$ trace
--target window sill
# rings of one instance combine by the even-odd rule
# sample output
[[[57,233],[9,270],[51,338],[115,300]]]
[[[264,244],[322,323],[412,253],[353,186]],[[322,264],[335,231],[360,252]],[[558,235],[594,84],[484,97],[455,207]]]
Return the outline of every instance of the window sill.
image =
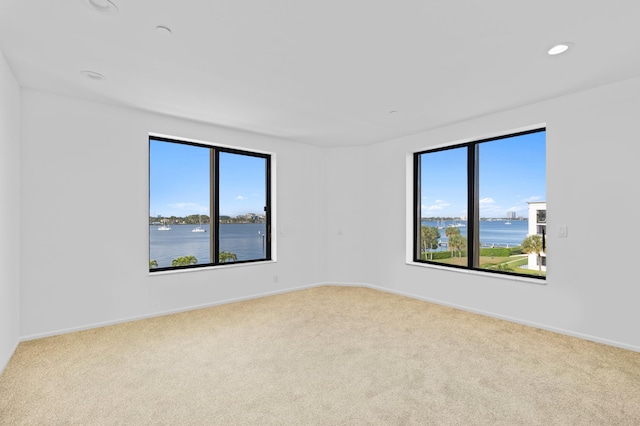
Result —
[[[522,282],[540,285],[546,285],[548,281],[523,276],[519,276],[500,274],[468,269],[453,268],[449,267],[410,261],[406,261],[406,265],[432,269],[436,269],[451,272],[474,275],[493,278]]]
[[[266,261],[261,261],[241,263],[230,263],[222,265],[216,265],[191,268],[157,271],[153,272],[149,271],[148,274],[150,276],[156,276],[172,274],[181,273],[191,273],[201,271],[205,271],[218,270],[231,268],[248,267],[276,263],[276,260],[264,260]]]

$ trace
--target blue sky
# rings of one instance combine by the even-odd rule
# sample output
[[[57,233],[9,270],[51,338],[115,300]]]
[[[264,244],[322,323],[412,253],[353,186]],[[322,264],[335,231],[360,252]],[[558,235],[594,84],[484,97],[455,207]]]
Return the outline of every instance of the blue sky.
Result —
[[[182,217],[194,214],[210,215],[209,208],[210,191],[209,186],[209,148],[152,140],[150,144],[150,215],[166,217],[173,216]],[[220,152],[220,214],[232,216],[249,213],[264,214],[265,198],[265,159],[257,157]]]
[[[515,211],[517,216],[528,217],[528,202],[537,201],[546,201],[546,132],[538,132],[487,142],[481,144],[479,157],[480,211],[481,217],[493,217],[497,218],[508,217],[509,212]],[[466,147],[427,154],[422,156],[421,183],[421,217],[467,217],[466,162]]]

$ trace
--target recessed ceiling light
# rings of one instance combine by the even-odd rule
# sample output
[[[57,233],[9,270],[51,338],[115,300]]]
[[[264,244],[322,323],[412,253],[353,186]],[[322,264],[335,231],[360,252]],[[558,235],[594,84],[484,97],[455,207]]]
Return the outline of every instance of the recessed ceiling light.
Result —
[[[81,70],[81,75],[90,80],[95,81],[103,81],[107,79],[104,75],[97,72],[86,70],[82,71]]]
[[[108,15],[114,15],[118,14],[118,8],[114,3],[109,0],[85,0],[86,4],[94,11],[101,14]]]
[[[166,35],[170,35],[172,34],[172,30],[169,27],[160,25],[158,26],[156,26],[156,30],[159,34]]]
[[[549,55],[557,55],[565,52],[570,49],[573,45],[573,43],[569,42],[565,42],[556,45],[547,51]]]

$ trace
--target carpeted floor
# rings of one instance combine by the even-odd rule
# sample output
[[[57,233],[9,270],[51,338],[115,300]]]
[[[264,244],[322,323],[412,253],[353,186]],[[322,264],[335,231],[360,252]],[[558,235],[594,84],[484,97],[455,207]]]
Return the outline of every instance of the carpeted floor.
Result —
[[[640,353],[579,339],[366,288],[327,286],[21,343],[0,379],[0,424],[5,425],[640,425]]]

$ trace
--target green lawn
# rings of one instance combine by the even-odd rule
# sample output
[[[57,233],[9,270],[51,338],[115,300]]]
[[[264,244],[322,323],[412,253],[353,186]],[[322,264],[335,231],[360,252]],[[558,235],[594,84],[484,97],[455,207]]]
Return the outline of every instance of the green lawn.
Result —
[[[482,269],[498,269],[498,265],[504,264],[510,266],[509,272],[512,272],[525,275],[532,275],[537,276],[539,271],[520,268],[518,266],[527,265],[527,259],[526,255],[520,255],[518,256],[502,257],[480,256],[480,264]],[[450,258],[448,259],[435,260],[439,263],[454,265],[461,265],[466,266],[466,258]],[[542,275],[545,276],[545,271],[542,271]]]

